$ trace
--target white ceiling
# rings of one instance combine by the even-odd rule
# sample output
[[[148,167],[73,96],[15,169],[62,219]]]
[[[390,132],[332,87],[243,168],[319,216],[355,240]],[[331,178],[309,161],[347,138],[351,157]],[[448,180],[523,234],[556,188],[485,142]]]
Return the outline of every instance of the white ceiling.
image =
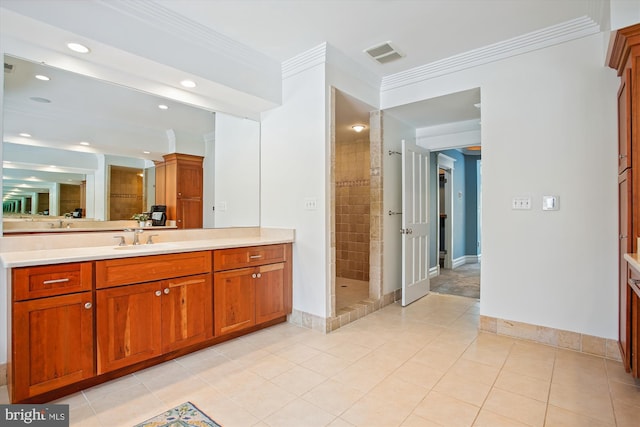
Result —
[[[325,42],[352,59],[365,72],[381,80],[438,61],[586,16],[599,23],[608,19],[609,0],[218,0],[212,1],[190,0],[86,0],[1,0],[0,13],[4,29],[18,21],[18,16],[29,17],[17,38],[42,49],[31,49],[57,65],[65,66],[73,62],[87,75],[99,75],[98,65],[115,77],[125,72],[144,74],[149,84],[139,83],[149,92],[170,94],[175,99],[183,99],[194,105],[208,105],[210,110],[232,109],[239,98],[258,99],[235,88],[223,88],[214,78],[206,79],[217,68],[225,68],[210,53],[210,41],[225,51],[233,51],[248,64],[278,64]],[[69,79],[60,75],[46,85],[32,79],[17,81],[6,77],[6,96],[23,96],[5,101],[5,109],[16,114],[5,114],[5,141],[35,144],[10,136],[28,123],[49,123],[48,135],[36,144],[65,148],[71,145],[76,149],[79,141],[93,138],[91,149],[112,154],[131,156],[144,150],[153,151],[149,158],[156,158],[166,140],[166,129],[181,129],[180,121],[172,122],[152,107],[161,101],[139,93],[134,95],[145,107],[119,87],[98,93],[74,81],[72,93],[57,85]],[[479,118],[480,110],[472,106],[481,98],[478,89],[394,108],[392,114],[417,128]],[[383,65],[370,59],[362,50],[390,40],[406,57]],[[351,121],[368,121],[367,110],[378,107],[351,103],[344,97],[336,129],[347,128]],[[50,106],[58,107],[67,114],[42,113],[43,105],[38,105],[40,120],[19,120],[17,116],[35,105],[23,98],[28,94],[55,98]],[[77,59],[57,45],[75,35],[95,47],[87,59]],[[90,113],[100,117],[107,137],[101,138],[95,126],[93,135],[88,135],[88,127],[62,121],[64,116],[86,119]],[[171,84],[181,71],[186,75],[198,74],[202,82],[191,93]],[[182,117],[185,131],[196,135],[208,132]],[[225,97],[228,102],[200,102],[209,92]],[[74,107],[65,103],[75,98],[83,103],[82,112],[69,114]],[[108,110],[100,111],[87,107],[87,102],[100,99]],[[53,121],[66,130],[64,134],[53,135]],[[263,112],[273,101],[268,98],[260,107]],[[68,93],[64,96],[47,93],[49,89]],[[102,146],[101,139],[121,142]],[[251,76],[243,79],[248,88],[253,82]],[[120,96],[113,103],[108,101],[111,94]],[[13,28],[12,38],[22,29]],[[30,26],[30,21],[48,25]],[[190,51],[204,54],[189,56]],[[178,105],[170,111],[178,114]]]

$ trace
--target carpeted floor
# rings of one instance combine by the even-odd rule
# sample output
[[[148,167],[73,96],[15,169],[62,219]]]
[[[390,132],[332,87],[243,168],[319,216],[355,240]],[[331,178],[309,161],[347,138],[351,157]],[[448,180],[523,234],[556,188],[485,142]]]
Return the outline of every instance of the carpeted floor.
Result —
[[[440,275],[430,280],[430,285],[431,291],[437,293],[461,296],[480,299],[480,263],[465,264],[453,270],[445,269],[440,269]]]

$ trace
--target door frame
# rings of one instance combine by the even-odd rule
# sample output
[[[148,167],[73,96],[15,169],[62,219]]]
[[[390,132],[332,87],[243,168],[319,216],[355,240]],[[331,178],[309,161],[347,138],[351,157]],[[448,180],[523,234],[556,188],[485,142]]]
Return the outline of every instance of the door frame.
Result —
[[[444,212],[447,216],[448,221],[448,225],[445,229],[445,235],[444,239],[446,252],[444,259],[444,269],[453,269],[453,255],[454,245],[453,238],[454,234],[453,230],[454,226],[453,219],[454,210],[453,201],[453,172],[455,168],[456,159],[438,152],[437,163],[437,171],[441,169],[445,171],[444,205]],[[440,273],[439,256],[440,229],[439,224],[436,228],[437,232],[436,239],[438,243],[438,274]],[[438,184],[437,211],[439,217],[440,212],[440,198],[439,196],[440,188]]]

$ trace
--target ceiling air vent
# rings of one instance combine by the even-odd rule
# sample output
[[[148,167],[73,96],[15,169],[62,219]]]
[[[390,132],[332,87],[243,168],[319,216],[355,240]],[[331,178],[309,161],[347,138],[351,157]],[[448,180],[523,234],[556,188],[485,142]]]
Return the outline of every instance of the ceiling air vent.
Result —
[[[7,73],[12,73],[13,71],[14,66],[11,64],[5,62],[4,65],[4,72]]]
[[[379,63],[384,64],[403,57],[405,55],[392,45],[391,42],[386,42],[381,44],[374,46],[364,50],[370,57]]]

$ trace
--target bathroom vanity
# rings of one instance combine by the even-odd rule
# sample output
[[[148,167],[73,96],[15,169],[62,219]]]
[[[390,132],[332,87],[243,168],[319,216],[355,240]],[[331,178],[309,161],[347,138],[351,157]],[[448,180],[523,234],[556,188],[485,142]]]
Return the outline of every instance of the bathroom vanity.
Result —
[[[7,340],[8,358],[8,383],[11,402],[46,402],[61,396],[286,320],[292,308],[292,252],[293,230],[249,228],[245,229],[170,231],[158,233],[153,244],[101,246],[115,233],[104,233],[99,240],[91,232],[95,246],[18,250],[8,250],[16,237],[3,238],[0,256],[5,270],[7,307],[10,311]]]

